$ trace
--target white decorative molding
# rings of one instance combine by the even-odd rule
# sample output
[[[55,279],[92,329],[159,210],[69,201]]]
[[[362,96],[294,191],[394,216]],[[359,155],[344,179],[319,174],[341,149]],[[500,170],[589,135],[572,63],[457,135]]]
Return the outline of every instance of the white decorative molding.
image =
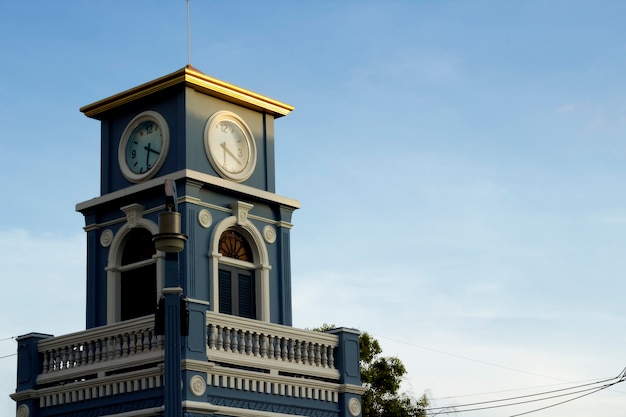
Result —
[[[136,213],[141,209],[143,213],[143,206],[137,204],[133,204],[122,208],[127,214],[128,222],[121,227],[114,236],[110,246],[106,268],[107,274],[107,324],[112,324],[120,321],[121,310],[119,301],[120,299],[123,246],[126,235],[131,232],[132,228],[140,227],[145,229],[154,235],[158,233],[159,229],[157,224],[141,216],[137,217]],[[164,252],[157,251],[152,260],[145,261],[146,264],[151,263],[157,263],[157,292],[155,295],[155,303],[157,299],[157,294],[161,292],[164,282],[163,270]],[[129,221],[132,216],[133,222]]]
[[[354,417],[358,417],[361,413],[361,404],[359,400],[355,398],[351,398],[349,401],[348,406],[350,414]]]
[[[30,410],[28,406],[24,404],[21,404],[17,409],[16,416],[19,417],[29,417],[30,415]]]
[[[105,229],[102,233],[100,237],[100,243],[102,247],[109,247],[113,240],[114,235],[112,231],[109,229]]]
[[[252,204],[240,201],[236,201],[230,205],[232,210],[233,214],[237,220],[237,225],[241,226],[245,225],[248,221],[248,213],[253,206]]]
[[[134,228],[137,227],[137,222],[143,217],[143,213],[145,209],[144,205],[136,204],[130,204],[132,205],[125,206],[120,208],[126,215],[127,222],[130,228]]]
[[[276,240],[276,233],[275,229],[271,226],[268,225],[263,228],[263,236],[266,242],[271,244],[275,242]]]
[[[191,391],[194,395],[199,397],[203,395],[206,391],[206,387],[207,385],[206,381],[202,377],[198,375],[194,375],[194,376],[190,378],[189,385]]]
[[[300,208],[300,204],[298,201],[246,185],[227,180],[216,176],[188,169],[183,169],[168,175],[172,180],[187,179],[200,181],[210,186],[231,190],[237,193],[246,194],[255,199],[260,199],[269,202],[274,202],[286,207],[294,210]],[[148,180],[111,193],[76,204],[76,210],[82,212],[96,206],[109,202],[137,193],[157,187],[162,189],[163,185],[163,178],[159,177]]]
[[[219,264],[226,264],[255,271],[257,298],[257,319],[261,321],[269,321],[270,317],[269,284],[269,274],[270,268],[268,251],[261,232],[247,219],[247,212],[253,205],[239,201],[232,204],[233,215],[216,223],[211,232],[209,257],[210,261],[210,273],[213,288],[218,288]],[[246,262],[223,256],[218,251],[220,237],[225,230],[238,226],[240,232],[244,233],[250,241],[253,254],[253,262]],[[212,296],[210,301],[212,309],[216,312],[219,305],[219,291],[212,291]],[[242,216],[246,221],[240,223]]]
[[[200,225],[204,228],[207,228],[211,226],[212,222],[212,218],[211,213],[207,210],[205,209],[201,209],[198,215],[198,221]]]

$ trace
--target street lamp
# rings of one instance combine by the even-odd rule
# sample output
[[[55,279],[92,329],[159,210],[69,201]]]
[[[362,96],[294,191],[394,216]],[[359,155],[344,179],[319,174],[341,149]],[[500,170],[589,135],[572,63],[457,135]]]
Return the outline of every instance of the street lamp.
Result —
[[[165,283],[155,318],[155,332],[159,333],[162,328],[165,337],[164,368],[164,399],[165,417],[182,417],[182,398],[180,381],[181,373],[181,308],[183,291],[180,285],[179,272],[179,252],[183,250],[187,237],[181,233],[181,216],[178,212],[177,194],[174,181],[170,179],[165,179],[165,211],[159,215],[159,233],[153,237],[156,249],[165,252]]]

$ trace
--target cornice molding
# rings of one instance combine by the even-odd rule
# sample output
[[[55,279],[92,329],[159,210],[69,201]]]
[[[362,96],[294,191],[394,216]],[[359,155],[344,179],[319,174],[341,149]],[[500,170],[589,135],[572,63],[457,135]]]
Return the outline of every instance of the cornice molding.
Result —
[[[276,203],[289,209],[294,210],[300,208],[299,201],[270,192],[249,186],[244,184],[236,183],[211,175],[188,169],[183,169],[170,174],[148,180],[77,204],[76,211],[83,212],[99,205],[106,203],[147,190],[157,187],[162,187],[165,178],[176,180],[185,179],[195,181],[199,181],[206,186],[224,189],[234,191],[239,194],[238,198],[244,199],[252,197],[253,200],[259,200],[272,203]]]
[[[183,85],[205,94],[215,97],[258,111],[271,114],[277,118],[289,114],[295,107],[209,76],[189,65],[177,71],[96,102],[82,107],[80,111],[90,118],[102,119],[105,113],[115,108],[177,85]]]

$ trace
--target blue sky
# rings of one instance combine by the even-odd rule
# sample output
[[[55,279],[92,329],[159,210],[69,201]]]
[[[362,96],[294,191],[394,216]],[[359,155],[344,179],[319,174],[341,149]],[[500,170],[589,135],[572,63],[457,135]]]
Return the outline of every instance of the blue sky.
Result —
[[[381,340],[385,353],[401,357],[409,372],[405,388],[417,396],[428,389],[439,406],[496,399],[575,382],[615,377],[626,365],[624,354],[626,242],[626,30],[623,23],[626,3],[619,1],[225,1],[191,0],[191,64],[207,74],[296,106],[294,112],[276,122],[277,193],[299,200],[303,206],[293,217],[292,241],[294,320],[297,327],[313,327],[325,322],[369,331]],[[0,221],[0,276],[7,292],[0,309],[0,339],[35,331],[59,335],[84,328],[84,237],[82,216],[74,211],[75,204],[99,195],[99,124],[78,112],[80,107],[184,67],[187,63],[186,9],[184,0],[33,1],[0,3],[0,188],[3,192]],[[618,386],[533,415],[556,417],[621,417],[626,403],[626,386]],[[16,358],[0,359],[0,414],[12,416]],[[479,412],[481,416],[509,416],[551,403]],[[16,352],[14,341],[0,341],[0,357]]]

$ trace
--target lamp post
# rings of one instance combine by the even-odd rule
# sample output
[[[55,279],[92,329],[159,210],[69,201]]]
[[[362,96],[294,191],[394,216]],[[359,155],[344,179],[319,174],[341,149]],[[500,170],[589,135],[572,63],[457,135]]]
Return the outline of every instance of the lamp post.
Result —
[[[153,237],[156,249],[165,252],[165,284],[162,292],[163,304],[162,318],[164,322],[165,351],[164,356],[164,399],[165,417],[182,417],[182,398],[180,381],[181,375],[180,365],[181,361],[181,299],[183,292],[180,282],[179,273],[179,252],[183,250],[187,237],[181,233],[181,216],[178,212],[177,195],[174,181],[170,179],[165,179],[165,211],[159,215],[159,233]],[[160,315],[158,311],[156,322]],[[159,327],[157,322],[154,327]]]

